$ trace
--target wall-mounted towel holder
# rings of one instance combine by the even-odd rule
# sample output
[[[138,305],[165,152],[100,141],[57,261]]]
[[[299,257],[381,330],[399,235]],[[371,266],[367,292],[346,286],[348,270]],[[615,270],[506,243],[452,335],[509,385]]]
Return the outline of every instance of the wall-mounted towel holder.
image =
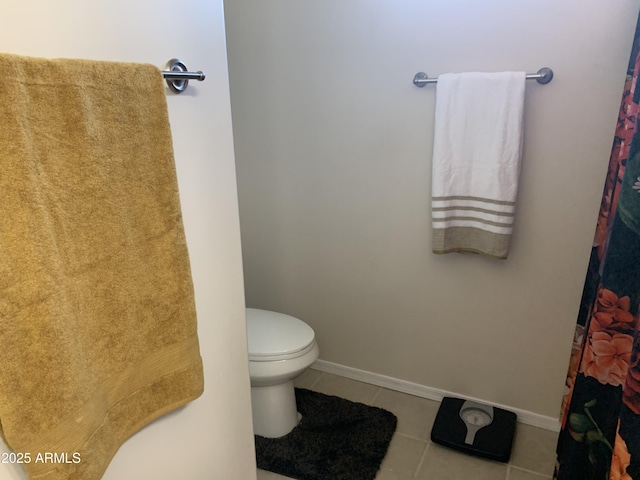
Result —
[[[536,74],[527,74],[525,79],[535,79],[538,83],[542,84],[546,84],[550,82],[553,78],[553,70],[547,67],[543,67],[538,70]],[[413,80],[413,84],[420,88],[424,87],[427,83],[437,83],[438,79],[436,78],[429,78],[427,74],[423,72],[420,72],[415,75]]]
[[[174,58],[168,61],[165,67],[166,71],[162,72],[163,76],[165,79],[170,90],[178,94],[182,92],[187,88],[189,79],[200,81],[205,80],[205,75],[203,71],[189,72],[185,64],[181,60]]]

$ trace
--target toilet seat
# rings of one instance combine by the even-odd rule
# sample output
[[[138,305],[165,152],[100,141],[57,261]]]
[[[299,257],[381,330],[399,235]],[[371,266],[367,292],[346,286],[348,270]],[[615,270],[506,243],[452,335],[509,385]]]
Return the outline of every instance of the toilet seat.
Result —
[[[287,360],[302,356],[311,351],[315,345],[315,335],[313,329],[297,318],[282,313],[250,308],[246,308],[246,315],[249,360],[260,362]]]

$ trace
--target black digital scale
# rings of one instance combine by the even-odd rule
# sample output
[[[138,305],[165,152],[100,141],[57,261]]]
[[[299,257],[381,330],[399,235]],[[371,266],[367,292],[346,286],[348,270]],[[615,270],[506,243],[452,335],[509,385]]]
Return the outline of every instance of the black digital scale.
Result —
[[[452,397],[444,397],[439,408],[431,433],[431,440],[435,443],[470,454],[502,462],[509,462],[514,437],[517,417],[515,413],[502,409],[481,403]]]

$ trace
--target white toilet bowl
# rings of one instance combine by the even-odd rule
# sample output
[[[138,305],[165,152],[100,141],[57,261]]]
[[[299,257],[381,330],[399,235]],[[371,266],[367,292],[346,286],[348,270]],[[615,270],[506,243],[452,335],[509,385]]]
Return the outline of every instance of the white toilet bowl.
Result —
[[[296,407],[293,380],[308,368],[318,357],[319,352],[313,329],[297,318],[284,314],[258,309],[246,308],[250,376],[254,434],[266,437],[279,437],[287,434],[299,423],[299,417]]]

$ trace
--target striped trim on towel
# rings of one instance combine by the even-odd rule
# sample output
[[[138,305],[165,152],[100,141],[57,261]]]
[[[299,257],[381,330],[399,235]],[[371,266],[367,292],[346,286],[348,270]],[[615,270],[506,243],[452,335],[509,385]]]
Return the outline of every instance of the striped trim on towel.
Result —
[[[515,206],[515,202],[489,199],[471,196],[443,196],[432,198],[432,224],[434,232],[433,252],[437,254],[455,252],[468,252],[483,253],[500,258],[505,258],[508,251],[513,225]]]

